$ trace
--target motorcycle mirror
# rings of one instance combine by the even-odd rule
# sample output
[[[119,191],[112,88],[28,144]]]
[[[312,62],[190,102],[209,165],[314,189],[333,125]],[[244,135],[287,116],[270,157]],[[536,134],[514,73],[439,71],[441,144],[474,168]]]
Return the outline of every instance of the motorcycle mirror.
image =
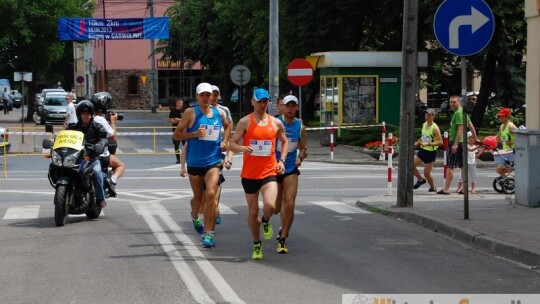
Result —
[[[42,146],[45,149],[50,149],[52,147],[53,143],[50,139],[43,139]],[[50,132],[49,130],[48,132]]]
[[[46,132],[53,132],[53,126],[51,124],[47,124],[45,127]]]

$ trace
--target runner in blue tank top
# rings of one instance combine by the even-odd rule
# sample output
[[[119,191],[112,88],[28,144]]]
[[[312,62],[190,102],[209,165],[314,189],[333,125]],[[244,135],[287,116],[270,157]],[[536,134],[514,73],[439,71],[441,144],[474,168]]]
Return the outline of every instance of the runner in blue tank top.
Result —
[[[191,213],[195,231],[202,233],[201,244],[207,248],[211,248],[215,246],[213,230],[216,214],[215,199],[221,166],[221,150],[226,152],[231,130],[230,125],[224,115],[210,105],[210,97],[212,93],[212,86],[207,83],[200,83],[196,89],[198,106],[186,109],[173,135],[173,140],[180,140],[187,139],[187,169],[193,194],[191,201]],[[203,201],[203,194],[206,202],[203,207],[204,225],[199,218],[198,211]],[[224,129],[223,135],[220,134],[222,125]]]
[[[278,194],[276,204],[275,214],[280,213],[281,225],[278,236],[277,253],[287,253],[288,249],[285,245],[285,240],[293,223],[295,203],[298,187],[298,177],[300,173],[298,168],[307,154],[307,150],[306,143],[307,141],[305,129],[300,119],[295,117],[298,110],[298,100],[294,95],[289,95],[283,98],[282,115],[278,117],[284,124],[287,138],[289,142],[289,147],[288,151],[279,151],[280,144],[276,144],[276,159],[283,159],[282,153],[286,153],[285,167],[284,174],[278,175],[277,179],[278,185]]]

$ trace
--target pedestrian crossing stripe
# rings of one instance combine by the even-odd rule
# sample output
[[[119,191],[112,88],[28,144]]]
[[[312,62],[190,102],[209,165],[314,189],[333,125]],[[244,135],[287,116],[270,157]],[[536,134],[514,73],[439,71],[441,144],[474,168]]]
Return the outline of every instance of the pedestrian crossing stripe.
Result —
[[[309,202],[311,203],[328,209],[333,211],[337,213],[344,214],[365,213],[371,213],[368,211],[364,210],[357,207],[353,206],[347,204],[334,201],[320,201],[318,202]]]
[[[299,215],[305,214],[305,213],[295,208],[294,213],[294,214]],[[263,203],[262,201],[258,201],[259,208],[262,210],[263,208]],[[282,207],[283,209],[283,206]]]
[[[40,205],[28,205],[28,206],[12,207],[7,210],[3,218],[4,220],[23,219],[34,219],[38,217]]]
[[[27,205],[25,206],[9,207],[5,213],[3,220],[37,219],[40,211],[40,205]],[[368,214],[371,213],[354,206],[352,206],[342,202],[332,201],[325,201],[321,202],[310,202],[307,204],[314,204],[339,214]],[[237,215],[238,213],[231,208],[220,202],[219,207],[221,215]],[[306,213],[295,208],[295,215],[305,215]],[[85,214],[75,215],[70,214],[69,217],[85,217]],[[262,201],[259,201],[259,206],[262,210]],[[99,216],[104,216],[105,214],[103,210]]]

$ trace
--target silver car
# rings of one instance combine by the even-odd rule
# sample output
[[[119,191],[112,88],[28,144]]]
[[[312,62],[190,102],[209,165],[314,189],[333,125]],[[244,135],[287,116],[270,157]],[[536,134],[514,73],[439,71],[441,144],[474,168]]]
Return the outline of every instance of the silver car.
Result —
[[[40,111],[34,114],[38,116],[40,124],[44,124],[49,122],[54,123],[64,123],[66,116],[67,104],[66,97],[70,93],[64,92],[48,92],[44,98],[40,107]],[[36,119],[36,117],[33,118]]]

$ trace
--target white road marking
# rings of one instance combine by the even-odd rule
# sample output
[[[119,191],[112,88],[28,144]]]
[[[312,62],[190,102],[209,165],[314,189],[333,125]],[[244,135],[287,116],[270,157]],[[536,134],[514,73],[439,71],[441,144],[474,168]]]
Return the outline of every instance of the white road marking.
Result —
[[[38,217],[40,206],[38,205],[26,205],[28,206],[12,207],[8,208],[3,218],[4,220],[23,219],[35,219]]]
[[[312,201],[314,202],[309,202],[311,203],[322,207],[341,214],[347,214],[362,213],[369,214],[372,212],[366,211],[364,210],[354,206],[348,205],[349,204],[333,201]]]
[[[237,212],[236,212],[232,209],[226,205],[221,202],[219,204],[219,210],[220,214],[238,214]]]
[[[206,258],[199,249],[183,231],[179,225],[173,220],[167,210],[159,203],[155,201],[150,204],[146,202],[132,202],[132,206],[145,220],[150,228],[156,236],[161,245],[193,296],[198,303],[214,303],[200,283],[189,266],[191,259],[186,259],[176,248],[154,216],[159,216],[161,220],[165,223],[192,258],[223,298],[224,302],[233,303],[245,303],[234,291],[221,275],[215,268]]]

